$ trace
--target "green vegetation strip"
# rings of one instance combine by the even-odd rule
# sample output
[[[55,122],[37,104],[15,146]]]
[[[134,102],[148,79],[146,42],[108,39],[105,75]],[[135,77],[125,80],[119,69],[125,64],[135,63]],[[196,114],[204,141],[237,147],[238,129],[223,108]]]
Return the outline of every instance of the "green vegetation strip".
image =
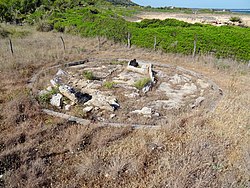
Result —
[[[48,31],[53,30],[80,35],[86,37],[91,37],[102,36],[115,42],[126,43],[128,33],[130,33],[132,45],[147,48],[152,48],[156,47],[156,50],[160,50],[164,52],[177,53],[192,55],[194,47],[194,40],[196,40],[196,54],[206,55],[211,54],[221,58],[230,58],[245,62],[250,61],[250,28],[243,28],[235,26],[223,26],[219,27],[215,26],[200,24],[192,24],[173,19],[159,20],[144,20],[139,23],[132,23],[125,20],[124,17],[130,16],[140,11],[150,9],[136,6],[131,7],[115,6],[105,1],[99,0],[63,0],[45,1],[41,0],[39,4],[34,4],[31,0],[29,4],[15,3],[20,1],[16,0],[10,1],[4,0],[0,3],[1,17],[1,21],[16,22],[26,22],[30,24],[36,24],[39,31]],[[235,17],[230,21],[239,21],[240,17]],[[22,14],[14,14],[16,10]],[[12,12],[8,11],[11,7]]]

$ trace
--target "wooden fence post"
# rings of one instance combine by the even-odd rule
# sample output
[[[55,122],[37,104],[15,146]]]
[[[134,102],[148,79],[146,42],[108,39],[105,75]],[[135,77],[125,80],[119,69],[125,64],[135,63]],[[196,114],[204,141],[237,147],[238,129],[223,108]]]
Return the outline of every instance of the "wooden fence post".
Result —
[[[100,51],[101,45],[101,41],[100,36],[97,37],[98,41],[98,51]]]
[[[62,36],[60,36],[60,38],[62,42],[64,51],[66,50],[65,44],[64,40]]]
[[[154,51],[156,51],[157,39],[155,35],[154,40]]]
[[[193,53],[192,57],[194,58],[196,54],[197,42],[197,35],[195,35],[194,44]]]
[[[14,54],[13,47],[13,45],[11,39],[9,37],[9,43],[10,49],[12,56]]]
[[[130,48],[131,48],[131,35],[128,31],[128,35],[127,38],[128,42],[127,47]]]

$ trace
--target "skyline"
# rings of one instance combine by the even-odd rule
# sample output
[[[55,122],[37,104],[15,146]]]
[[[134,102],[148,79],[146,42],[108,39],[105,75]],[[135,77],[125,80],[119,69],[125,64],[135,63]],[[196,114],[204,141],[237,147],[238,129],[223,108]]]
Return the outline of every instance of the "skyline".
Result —
[[[134,2],[140,5],[145,6],[159,7],[172,6],[178,7],[193,8],[210,8],[229,9],[250,9],[250,0],[219,0],[221,1],[215,0],[203,0],[205,1],[197,0],[165,0],[167,1],[159,0],[153,0],[155,1],[149,0],[131,0]]]

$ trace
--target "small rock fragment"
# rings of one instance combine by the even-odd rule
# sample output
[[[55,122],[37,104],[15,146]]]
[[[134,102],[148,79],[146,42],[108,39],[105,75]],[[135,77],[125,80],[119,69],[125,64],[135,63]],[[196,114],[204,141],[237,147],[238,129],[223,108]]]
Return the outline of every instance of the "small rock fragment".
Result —
[[[88,106],[84,108],[83,111],[85,113],[91,112],[92,111],[94,107],[92,106]]]
[[[68,111],[71,109],[71,105],[67,104],[66,106],[65,104],[65,110]]]
[[[45,89],[48,91],[52,91],[52,87],[50,86],[49,86]]]
[[[199,97],[195,100],[194,104],[191,105],[191,108],[194,108],[200,106],[201,104],[205,99],[204,97]]]
[[[111,114],[110,117],[110,119],[114,119],[112,118],[116,117],[116,114]]]
[[[56,74],[56,76],[69,76],[67,75],[69,74],[61,69],[60,68]]]
[[[52,95],[52,97],[50,101],[50,104],[57,107],[61,107],[62,103],[62,98],[63,96],[59,93],[57,94]]]
[[[140,114],[146,116],[151,116],[152,112],[152,109],[147,107],[143,107],[141,110],[137,110],[130,112],[133,113]]]
[[[57,87],[62,84],[62,80],[60,78],[56,77],[52,79],[51,78],[50,82],[53,87]]]

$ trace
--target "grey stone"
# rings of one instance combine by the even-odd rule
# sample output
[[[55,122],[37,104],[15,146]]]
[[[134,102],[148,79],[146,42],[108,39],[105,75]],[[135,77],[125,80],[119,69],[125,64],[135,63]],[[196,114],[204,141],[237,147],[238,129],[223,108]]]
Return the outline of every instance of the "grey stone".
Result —
[[[52,79],[51,78],[50,82],[53,87],[57,87],[62,84],[62,80],[60,78],[56,77]]]
[[[60,68],[56,74],[56,76],[60,76],[58,77],[63,76],[68,76],[68,73],[64,71],[61,69]]]
[[[92,96],[86,93],[77,92],[71,87],[66,85],[62,85],[58,87],[60,88],[59,89],[60,93],[69,99],[74,103],[84,103],[92,99]]]
[[[59,86],[59,89],[60,93],[69,99],[74,103],[77,103],[77,99],[75,95],[75,90],[71,87],[67,85],[63,85]]]
[[[205,99],[204,97],[198,97],[195,101],[190,107],[193,108],[200,106],[201,104]]]
[[[62,98],[63,96],[59,93],[57,94],[52,95],[52,97],[50,101],[50,104],[57,107],[61,107],[62,103]]]

